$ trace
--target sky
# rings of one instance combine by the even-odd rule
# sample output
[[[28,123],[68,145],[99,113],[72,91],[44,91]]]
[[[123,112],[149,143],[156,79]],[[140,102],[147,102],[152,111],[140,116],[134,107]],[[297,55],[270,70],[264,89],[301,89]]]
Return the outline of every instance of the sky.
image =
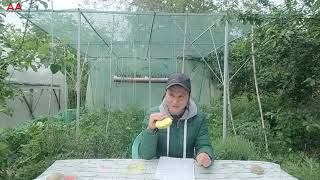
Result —
[[[78,2],[80,1],[72,0],[53,0],[53,9],[69,9],[78,8]],[[49,9],[51,9],[51,3],[49,3]]]

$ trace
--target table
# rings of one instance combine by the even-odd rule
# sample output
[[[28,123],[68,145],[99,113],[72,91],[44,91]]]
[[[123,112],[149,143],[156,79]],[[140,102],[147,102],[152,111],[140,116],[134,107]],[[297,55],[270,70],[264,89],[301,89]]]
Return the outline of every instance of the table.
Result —
[[[128,179],[132,180],[137,179],[155,179],[154,176],[156,171],[158,160],[123,159],[75,159],[71,160],[57,160],[44,172],[35,180],[44,180],[56,173],[60,173],[64,175],[65,179],[72,180],[121,180]],[[261,161],[250,161],[228,160],[216,160],[213,165],[208,168],[199,167],[195,165],[195,176],[197,180],[206,180],[210,179],[219,180],[225,179],[226,180],[238,180],[242,179],[259,180],[295,180],[298,179],[283,171],[278,164]]]

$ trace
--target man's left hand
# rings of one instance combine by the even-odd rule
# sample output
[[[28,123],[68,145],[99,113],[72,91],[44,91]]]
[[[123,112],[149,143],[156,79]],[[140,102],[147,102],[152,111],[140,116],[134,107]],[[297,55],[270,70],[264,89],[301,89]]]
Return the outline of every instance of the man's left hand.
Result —
[[[196,161],[199,166],[208,167],[211,165],[212,161],[208,155],[207,153],[201,152],[203,153],[199,153],[196,158]]]

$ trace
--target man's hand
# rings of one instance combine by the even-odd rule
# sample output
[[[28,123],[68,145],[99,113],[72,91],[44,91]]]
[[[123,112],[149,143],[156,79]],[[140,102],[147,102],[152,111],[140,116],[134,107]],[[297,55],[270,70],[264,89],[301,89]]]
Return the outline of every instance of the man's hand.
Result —
[[[164,113],[158,112],[156,113],[151,114],[149,118],[148,129],[152,129],[152,130],[156,129],[155,125],[156,121],[161,120],[162,120],[167,117]]]
[[[198,154],[196,158],[196,161],[197,165],[205,167],[208,167],[212,164],[213,160],[211,160],[207,153],[201,152],[203,153]]]

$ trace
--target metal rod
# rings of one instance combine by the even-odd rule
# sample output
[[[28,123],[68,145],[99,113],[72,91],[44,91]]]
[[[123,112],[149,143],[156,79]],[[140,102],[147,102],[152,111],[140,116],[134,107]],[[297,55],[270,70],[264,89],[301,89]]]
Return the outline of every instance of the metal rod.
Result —
[[[52,93],[53,78],[53,74],[51,71],[51,80],[50,84],[49,97],[48,112],[48,115],[50,118],[51,114],[51,109]],[[54,46],[53,43],[54,43],[53,36],[53,24],[52,22],[50,27],[51,29],[51,46],[50,51],[51,49],[50,58],[50,63],[53,63],[53,53],[54,55],[53,50],[54,50],[53,47]],[[53,21],[53,2],[51,1],[52,8],[51,9],[51,21]],[[29,17],[27,20],[27,24],[28,22]],[[29,11],[30,13],[30,10]]]
[[[150,81],[153,83],[166,83],[168,80],[168,78],[152,78],[146,77],[142,78],[136,77],[126,77],[114,76],[113,79],[114,82],[119,82],[136,83],[148,83]]]
[[[151,104],[151,55],[150,51],[151,47],[151,41],[153,29],[155,18],[156,14],[155,11],[153,17],[152,21],[151,30],[150,29],[149,43],[147,53],[148,62],[149,72],[149,78],[148,76],[149,80],[149,107],[150,109],[152,105]]]
[[[120,99],[120,110],[122,107],[122,98],[123,96],[122,92],[123,88],[122,81],[120,81],[120,97],[119,95]],[[123,69],[124,69],[123,65],[124,67],[124,61],[125,60],[121,59],[120,72],[120,73],[123,77],[124,74]],[[120,60],[119,58],[118,60]]]
[[[120,56],[117,58],[122,59],[130,59],[134,58],[138,60],[144,60],[145,62],[146,58],[145,57],[133,56],[134,57],[130,56]],[[169,58],[163,57],[164,58],[159,57],[155,57],[151,59],[154,60],[160,60],[158,61],[166,60],[170,60],[173,58]],[[98,56],[92,57],[94,56],[88,56],[88,59],[96,59],[97,57]],[[105,56],[105,58],[110,58],[110,56]]]
[[[235,127],[232,113],[231,104],[230,96],[230,92],[228,89],[228,110],[231,122],[234,135],[235,137],[237,135]]]
[[[191,42],[189,39],[190,43],[189,45],[188,43],[189,46],[193,44],[194,44],[194,42],[198,40],[200,38],[209,30],[217,23],[214,23],[212,24],[208,27],[201,33],[193,40]],[[182,31],[182,28],[177,24],[176,20],[171,17],[172,20],[175,25]],[[177,57],[178,57],[182,54],[180,52]],[[210,45],[212,44],[208,44],[206,45]]]
[[[37,107],[41,97],[44,91],[45,90],[41,89],[40,94],[37,99],[32,111],[34,111]]]
[[[133,69],[134,67],[134,78],[136,78],[137,70],[137,54],[135,44],[135,40],[134,42],[133,36],[130,36],[130,37],[132,41],[132,47],[133,53],[134,63],[133,67],[134,65]],[[133,94],[132,103],[133,105],[136,101],[136,84],[134,80],[133,85]],[[139,27],[139,22],[140,24],[139,17],[140,16],[137,16],[137,23],[136,27]],[[140,39],[139,34],[141,33],[138,33],[138,40]],[[139,31],[139,29],[136,30]]]
[[[88,55],[88,49],[90,45],[90,41],[89,43],[88,41],[86,51],[84,54],[84,60],[81,67],[81,71],[80,76],[82,80],[84,68],[86,61],[87,63]],[[86,74],[87,76],[87,73]]]
[[[155,41],[157,42],[153,42],[153,44],[160,45],[175,45],[172,43],[171,43],[167,41]],[[124,45],[125,45],[129,42],[126,40],[119,40],[115,42],[114,41],[114,45],[119,45],[117,46]],[[137,41],[137,40],[134,42],[142,45],[148,45],[148,41]],[[92,45],[105,45],[105,43],[93,42],[89,43]],[[201,45],[212,45],[212,43],[210,42],[202,42]],[[184,41],[178,41],[178,43],[174,43],[177,44],[181,44],[182,46],[183,42]],[[71,45],[75,45],[78,43],[68,43]],[[81,43],[81,45],[87,45],[87,43]],[[182,53],[181,51],[180,56]],[[120,57],[122,56],[117,55]]]
[[[89,21],[85,15],[80,11],[81,14],[92,29],[97,35],[104,43],[110,50],[110,47],[108,43],[107,44],[106,40],[103,39],[101,35],[100,35]],[[118,57],[117,54],[114,54],[116,53],[112,51],[113,54],[117,57]]]
[[[76,90],[77,99],[76,116],[76,138],[77,142],[78,142],[80,134],[79,124],[80,122],[80,89],[81,91],[80,84],[81,80],[80,73],[81,69],[80,56],[80,44],[81,38],[80,40],[81,34],[81,12],[79,8],[78,10],[78,23],[77,40],[78,44],[77,49],[77,73]]]
[[[228,72],[229,74],[228,59],[228,43],[229,25],[227,19],[225,22],[225,40],[224,57],[224,79],[223,83],[224,85],[223,102],[223,142],[227,141],[226,140],[227,132],[227,127],[228,109],[228,105],[227,101],[228,95],[228,89],[229,82],[228,77],[229,79]]]
[[[133,51],[134,61],[134,79],[137,75],[137,67],[138,59],[137,52],[134,39],[131,40],[133,40],[132,44],[133,42],[133,47],[134,53]],[[137,102],[136,101],[136,83],[133,83],[133,103]],[[139,15],[138,14],[137,21],[137,27],[139,27],[140,21]],[[140,33],[138,33],[138,40],[140,40]],[[138,29],[137,29],[138,31],[140,30]],[[132,36],[131,37],[132,39]]]
[[[93,10],[89,10],[81,9],[81,12],[86,13],[97,13],[114,14],[118,14],[137,15],[151,15],[154,13],[152,12],[139,12],[121,11],[105,11]],[[173,13],[159,12],[158,11],[157,16],[183,16],[186,14],[184,13]],[[221,14],[215,13],[189,13],[189,15],[196,16],[221,16]],[[53,12],[69,13],[76,12],[77,12],[78,7],[77,9],[69,9],[57,10],[53,10]],[[36,10],[30,9],[30,12],[33,13],[46,13],[51,11],[43,9]],[[29,11],[28,9],[24,9],[26,10],[22,10],[18,11],[21,12],[25,13]]]
[[[109,102],[108,106],[109,104],[108,111],[112,110],[111,109],[111,102],[112,86],[112,57],[113,59],[112,53],[111,53],[113,49],[113,45],[114,31],[114,16],[113,14],[112,25],[112,31],[111,44],[111,48],[109,52],[110,54],[109,69],[109,75],[110,79],[109,84]],[[108,122],[109,120],[109,115],[108,117]]]
[[[146,55],[147,58],[149,58],[149,54],[151,53],[149,53],[151,46],[151,41],[153,29],[155,17],[156,15],[156,13],[154,12],[152,21],[151,28],[148,41],[148,47]]]
[[[191,43],[187,45],[189,46],[191,45],[194,44],[194,42],[195,42],[200,38],[209,30],[211,30],[211,28],[217,23],[214,23],[212,24],[208,27],[201,33],[193,40],[190,42]],[[210,44],[204,44],[207,45],[212,45]],[[180,53],[178,56],[179,56],[182,54]]]
[[[95,87],[94,86],[95,90],[95,93],[94,93],[96,96],[97,97],[99,88],[98,87],[98,82],[99,84],[97,76],[98,77],[99,77],[98,72],[99,71],[95,70],[94,73],[94,78],[92,78],[96,81],[94,81]],[[98,58],[96,62],[95,60],[94,67],[96,69],[97,67],[97,65],[100,60],[100,57],[99,60]],[[98,105],[99,105],[99,99],[100,98],[95,98],[95,104]]]
[[[42,28],[34,22],[29,19],[29,23],[30,21],[32,25],[40,29],[44,32],[48,34],[53,34],[49,32]],[[17,12],[19,11],[16,11],[14,12],[23,18],[26,19],[28,19],[28,17],[26,17],[20,13],[22,11]],[[74,48],[70,46],[73,45],[78,45],[76,44],[69,43],[68,45],[64,45],[64,46],[74,49]],[[54,40],[60,42],[60,43],[62,42],[58,37],[54,37]],[[53,12],[55,12],[54,10]]]
[[[34,119],[34,115],[32,109],[32,107],[29,103],[24,94],[25,93],[22,93],[22,97],[27,106],[29,113],[32,119]]]
[[[181,72],[184,73],[185,67],[185,46],[186,38],[187,26],[188,16],[188,12],[185,16],[185,20],[184,33],[183,49],[182,55],[183,53],[182,57],[183,55],[182,68]]]
[[[211,28],[210,29],[210,33],[211,37],[215,52],[217,62],[220,74],[221,78],[222,81],[223,77],[222,70],[220,65],[219,58],[216,47],[214,39]]]
[[[238,69],[231,77],[229,80],[230,83],[231,81],[243,67],[247,62],[249,62],[250,59],[248,58]]]
[[[30,105],[33,111],[34,107],[33,109],[34,105],[33,103],[34,95],[34,89],[32,88],[28,91],[30,91],[30,96],[29,101],[30,99]]]
[[[174,36],[173,41],[174,39],[173,46],[173,53],[171,54],[173,54],[172,58],[175,62],[175,72],[178,73],[178,58],[176,58],[176,53],[175,55],[176,49],[176,28],[172,27],[174,32]],[[172,22],[171,25],[172,26],[173,26]]]
[[[55,90],[53,88],[53,92],[55,96],[56,101],[58,104],[58,111],[62,110],[61,109],[60,99],[57,94]],[[59,97],[60,95],[60,88],[59,90]]]
[[[112,17],[112,32],[111,41],[111,45],[109,53],[110,53],[109,70],[109,78],[110,76],[109,83],[109,93],[108,112],[107,119],[106,130],[105,128],[107,135],[108,133],[108,129],[110,120],[111,110],[111,102],[112,86],[112,63],[113,55],[112,57],[113,46],[114,30],[114,14]],[[121,97],[121,94],[120,95]]]
[[[221,81],[220,79],[211,67],[206,61],[197,48],[193,46],[195,45],[191,44],[191,46],[192,46],[195,51],[196,49],[196,51],[201,57],[202,61],[204,61],[207,66],[208,66],[210,70],[215,76],[219,81],[221,83],[222,83],[222,79]],[[175,23],[178,28],[179,28],[181,32],[183,32],[182,28],[177,24]],[[187,37],[186,40],[190,41]]]
[[[199,50],[194,47],[194,45],[191,46],[193,46],[193,50],[194,48],[201,57],[202,61],[204,61],[204,62],[210,70],[215,76],[218,80],[221,84],[222,83],[222,79],[221,81],[220,78],[218,76],[211,67],[200,53]]]
[[[244,36],[240,36],[236,38],[231,40],[228,42],[229,44],[243,37]],[[224,45],[224,44],[221,45],[215,49],[219,49],[225,46]],[[208,53],[208,55],[214,52],[216,50],[214,49],[212,50]]]
[[[38,83],[23,83],[12,81],[10,82],[9,83],[13,85],[20,86],[20,85],[23,86],[40,86],[49,87],[51,86],[51,82],[50,84]],[[60,84],[52,84],[52,87],[60,88]]]
[[[251,29],[251,53],[252,61],[253,71],[255,87],[257,98],[259,109],[261,121],[262,126],[263,130],[264,137],[265,143],[266,152],[268,153],[269,152],[268,147],[268,142],[267,138],[265,125],[264,122],[263,112],[262,108],[261,103],[259,92],[257,79],[256,74],[255,58],[254,41],[253,37],[254,33],[254,27],[252,24]]]
[[[65,108],[64,106],[65,113],[67,112],[68,108],[68,88],[67,79],[67,75],[66,70],[67,72],[66,66],[65,64],[64,71],[64,102],[65,100],[64,104]]]
[[[93,96],[94,92],[92,91],[94,91],[92,86],[93,82],[93,76],[92,78],[93,74],[92,69],[94,69],[95,63],[96,62],[92,62],[94,60],[90,60],[92,61],[90,62],[89,63],[90,67],[89,65],[90,71],[87,72],[90,73],[88,80],[90,83],[91,96],[92,104],[91,102],[92,106],[93,108],[95,104],[94,94]]]
[[[175,65],[174,72],[177,73],[178,71],[178,58],[177,60],[175,52],[176,44],[176,30],[175,32],[176,28],[173,25],[173,23],[170,23],[170,31],[173,33],[169,35],[171,36],[172,34],[172,38],[169,38],[173,41],[169,43],[172,44],[172,51],[171,58],[167,58],[172,61],[173,61],[174,65]],[[173,17],[170,16],[171,20]]]
[[[207,56],[208,56],[212,53],[218,49],[222,48],[223,46],[224,48],[224,44],[222,45],[217,48],[215,48],[208,53],[207,52]],[[241,37],[236,37],[238,38],[233,39],[228,42],[229,44],[243,37],[244,36],[239,36]]]

